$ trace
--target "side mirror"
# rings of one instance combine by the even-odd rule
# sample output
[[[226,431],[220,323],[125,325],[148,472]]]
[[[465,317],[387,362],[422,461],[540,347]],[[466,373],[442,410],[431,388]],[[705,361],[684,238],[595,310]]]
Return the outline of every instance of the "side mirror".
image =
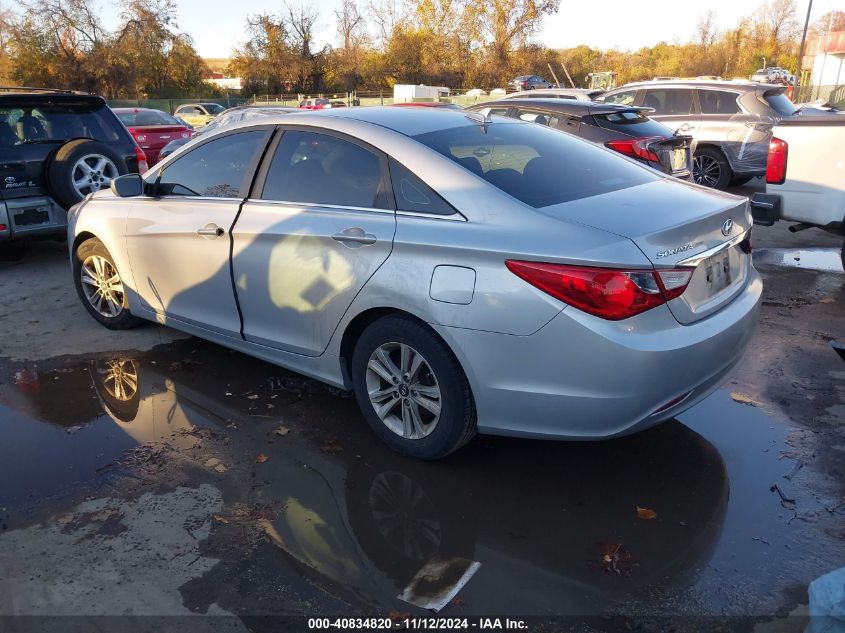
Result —
[[[144,191],[144,182],[140,174],[134,173],[130,173],[118,177],[112,180],[110,187],[112,192],[119,197],[134,197],[142,195]]]

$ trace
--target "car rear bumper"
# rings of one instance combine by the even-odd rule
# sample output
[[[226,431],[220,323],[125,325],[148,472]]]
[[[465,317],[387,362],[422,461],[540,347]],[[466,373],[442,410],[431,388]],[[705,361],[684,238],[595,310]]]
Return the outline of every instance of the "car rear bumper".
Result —
[[[48,197],[30,197],[0,201],[0,225],[4,225],[6,229],[0,229],[0,242],[7,241],[20,238],[54,234],[64,234],[67,229],[67,213]]]
[[[743,292],[717,313],[689,325],[680,325],[664,305],[622,322],[605,321],[569,307],[531,336],[514,336],[447,327],[436,328],[452,346],[467,373],[476,402],[479,432],[514,436],[584,440],[608,438],[637,432],[673,417],[715,391],[739,361],[755,329],[763,283],[753,268]]]

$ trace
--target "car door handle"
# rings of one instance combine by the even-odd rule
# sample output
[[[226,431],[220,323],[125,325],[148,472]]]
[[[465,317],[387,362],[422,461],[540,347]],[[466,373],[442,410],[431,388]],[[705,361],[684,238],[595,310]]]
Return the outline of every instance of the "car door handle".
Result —
[[[196,231],[197,235],[205,237],[211,237],[215,238],[223,236],[225,234],[225,230],[217,225],[213,223],[209,223],[204,226]]]
[[[374,244],[377,240],[376,236],[365,232],[361,227],[351,227],[339,233],[336,233],[331,236],[333,240],[340,242],[346,246],[352,248],[357,248],[361,246]]]

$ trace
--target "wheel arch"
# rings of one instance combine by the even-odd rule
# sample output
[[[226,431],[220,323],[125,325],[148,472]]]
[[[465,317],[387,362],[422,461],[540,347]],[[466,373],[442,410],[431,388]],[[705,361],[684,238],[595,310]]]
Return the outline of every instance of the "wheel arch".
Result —
[[[387,316],[393,315],[406,317],[414,321],[426,329],[441,342],[457,361],[458,365],[467,377],[472,393],[472,377],[462,361],[461,355],[457,353],[452,344],[443,337],[438,331],[422,318],[417,315],[400,308],[384,306],[366,308],[350,320],[343,331],[339,347],[339,353],[342,376],[344,384],[350,387],[352,386],[351,371],[352,356],[356,342],[367,327],[374,322]]]

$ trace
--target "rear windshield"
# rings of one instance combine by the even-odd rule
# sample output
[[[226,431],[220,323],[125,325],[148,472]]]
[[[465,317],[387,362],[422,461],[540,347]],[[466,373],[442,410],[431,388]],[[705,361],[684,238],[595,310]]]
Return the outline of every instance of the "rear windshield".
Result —
[[[592,115],[598,126],[605,129],[619,132],[627,135],[640,137],[653,136],[672,136],[672,131],[662,124],[651,119],[640,111],[633,110]]]
[[[222,113],[225,109],[223,106],[215,103],[205,103],[207,104],[202,104],[206,111],[210,114],[216,115]]]
[[[764,99],[767,104],[781,116],[789,116],[795,113],[796,109],[795,105],[791,101],[783,92],[777,92],[779,93],[766,94]]]
[[[89,138],[104,142],[114,142],[126,137],[122,127],[105,104],[84,102],[82,103],[47,103],[34,106],[12,107],[0,107],[0,147],[56,140],[65,140],[77,138]]]
[[[648,169],[632,163],[608,151],[572,136],[538,125],[511,123],[494,123],[486,125],[482,124],[442,130],[415,136],[416,140],[442,154],[523,203],[538,208],[627,188],[655,180],[658,176],[653,175]]]
[[[128,112],[118,112],[116,113],[121,122],[128,127],[133,127],[169,125],[182,125],[176,118],[161,111],[153,110],[144,110],[146,111]]]

